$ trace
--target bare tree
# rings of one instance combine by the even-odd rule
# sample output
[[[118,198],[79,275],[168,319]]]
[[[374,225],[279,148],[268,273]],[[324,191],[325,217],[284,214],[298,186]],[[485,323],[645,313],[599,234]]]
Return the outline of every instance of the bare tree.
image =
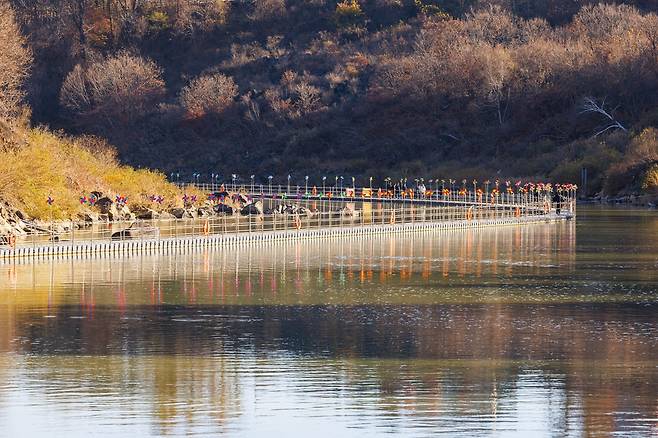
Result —
[[[60,103],[73,113],[89,120],[93,121],[98,118],[111,125],[117,121],[124,124],[151,111],[164,95],[165,89],[160,70],[154,62],[126,53],[122,53],[117,56],[92,63],[85,67],[78,65],[67,76],[60,91]]]
[[[13,10],[6,0],[0,0],[0,119],[7,120],[16,118],[24,111],[23,102],[25,96],[23,84],[28,75],[32,59],[30,50],[26,47],[26,43],[16,23]]]
[[[510,79],[515,67],[510,55],[509,51],[499,47],[491,47],[485,46],[480,49],[482,53],[478,55],[481,61],[483,78],[482,91],[487,106],[493,107],[496,112],[498,122],[501,127],[508,117],[511,93]]]
[[[231,77],[219,73],[217,74],[205,75],[192,80],[187,86],[182,89],[179,98],[180,103],[189,116],[194,117],[202,117],[207,114],[212,113],[219,114],[228,108],[233,102],[238,93],[238,88],[234,81]]]
[[[321,104],[320,96],[321,97],[319,89],[305,81],[303,81],[294,87],[295,94],[295,105],[297,108],[300,115],[304,115],[313,112],[320,108]]]
[[[281,17],[286,13],[286,7],[285,0],[257,0],[254,2],[253,11],[248,18],[254,21],[266,21]]]
[[[611,129],[620,129],[625,132],[628,130],[612,115],[614,109],[609,111],[605,109],[605,98],[599,104],[593,97],[585,97],[581,106],[580,114],[591,113],[601,114],[606,119],[605,125],[594,134],[594,138]]]
[[[211,29],[216,25],[225,23],[231,3],[229,0],[169,0],[164,4],[169,4],[169,9],[174,12],[175,19],[173,25],[176,30],[184,34],[192,34],[197,31],[206,31]]]

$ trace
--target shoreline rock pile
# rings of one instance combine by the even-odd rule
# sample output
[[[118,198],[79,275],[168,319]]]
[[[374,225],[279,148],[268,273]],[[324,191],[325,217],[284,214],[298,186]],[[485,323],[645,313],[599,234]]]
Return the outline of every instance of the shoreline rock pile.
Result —
[[[72,227],[78,229],[91,227],[94,223],[109,223],[122,221],[126,222],[208,218],[213,217],[238,215],[242,216],[297,215],[312,218],[319,212],[295,203],[281,203],[266,209],[262,200],[248,197],[245,193],[231,193],[224,191],[210,194],[207,200],[199,202],[183,202],[183,206],[163,208],[140,206],[131,210],[125,202],[118,202],[111,197],[100,192],[92,192],[95,202],[87,206],[82,213],[78,213],[78,220],[61,220],[53,222],[32,219],[24,212],[14,208],[8,202],[0,200],[0,236],[11,236],[22,237],[32,234],[50,234],[53,240],[58,240],[59,235],[70,231]],[[357,218],[359,211],[349,204],[343,208],[332,213]]]

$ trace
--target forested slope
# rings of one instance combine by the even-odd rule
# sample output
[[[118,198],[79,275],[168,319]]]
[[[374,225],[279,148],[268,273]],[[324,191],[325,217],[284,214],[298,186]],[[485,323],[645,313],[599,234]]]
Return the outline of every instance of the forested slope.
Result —
[[[658,43],[658,1],[637,1],[613,4],[565,1],[299,0],[224,1],[220,0],[55,0],[11,0],[19,24],[35,57],[26,96],[32,108],[32,121],[71,133],[102,136],[118,147],[120,157],[131,164],[161,168],[164,172],[275,175],[345,175],[385,177],[418,176],[447,178],[508,176],[549,178],[579,182],[581,168],[588,168],[590,193],[652,192],[658,183]]]

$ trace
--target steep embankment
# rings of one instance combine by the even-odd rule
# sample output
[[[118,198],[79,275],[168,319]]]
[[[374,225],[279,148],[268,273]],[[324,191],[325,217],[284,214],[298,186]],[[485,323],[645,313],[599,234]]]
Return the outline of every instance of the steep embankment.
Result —
[[[126,199],[131,209],[136,210],[158,207],[162,209],[175,207],[182,202],[177,187],[167,182],[163,174],[151,170],[137,169],[122,165],[117,161],[114,149],[98,139],[85,137],[75,139],[62,137],[41,129],[31,129],[13,133],[18,142],[5,141],[0,149],[0,232],[6,232],[8,227],[16,228],[20,221],[59,219],[82,219],[96,216],[100,208],[81,201],[92,196],[92,192],[96,192],[96,199],[107,198],[114,201],[117,195]],[[153,196],[163,197],[159,204],[151,200]]]

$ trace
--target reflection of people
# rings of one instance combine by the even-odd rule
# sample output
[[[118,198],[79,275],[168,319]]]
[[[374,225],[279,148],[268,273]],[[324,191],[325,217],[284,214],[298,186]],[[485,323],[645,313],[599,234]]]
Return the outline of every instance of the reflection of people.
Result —
[[[553,195],[553,200],[552,200],[555,207],[556,214],[560,216],[562,198],[560,194],[556,191]]]

